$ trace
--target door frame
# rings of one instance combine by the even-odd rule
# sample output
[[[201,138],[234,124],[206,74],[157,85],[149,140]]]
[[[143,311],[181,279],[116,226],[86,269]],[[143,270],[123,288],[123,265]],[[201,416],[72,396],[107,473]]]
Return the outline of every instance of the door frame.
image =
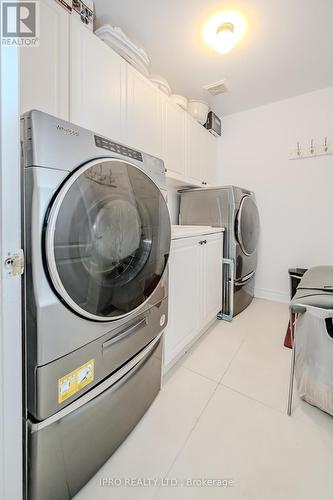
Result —
[[[21,276],[10,276],[4,262],[7,257],[21,248],[20,177],[20,136],[19,107],[20,103],[19,82],[19,50],[15,47],[0,45],[0,168],[0,256],[1,260],[0,271],[0,498],[18,500],[23,499],[23,472],[22,391],[22,335],[21,312]]]

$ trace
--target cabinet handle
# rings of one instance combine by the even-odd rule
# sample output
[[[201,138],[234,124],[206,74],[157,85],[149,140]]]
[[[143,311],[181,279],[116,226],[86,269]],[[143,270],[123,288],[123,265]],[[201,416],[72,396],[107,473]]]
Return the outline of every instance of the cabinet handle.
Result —
[[[203,243],[206,244],[207,244],[207,240],[203,240]]]

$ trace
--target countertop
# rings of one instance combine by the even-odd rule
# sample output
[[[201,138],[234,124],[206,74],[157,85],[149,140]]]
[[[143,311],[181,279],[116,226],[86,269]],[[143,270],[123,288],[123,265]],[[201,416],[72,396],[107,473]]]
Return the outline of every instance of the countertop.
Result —
[[[208,234],[212,234],[217,233],[224,232],[224,228],[219,227],[205,226],[181,225],[171,225],[171,239],[177,239],[191,237]]]

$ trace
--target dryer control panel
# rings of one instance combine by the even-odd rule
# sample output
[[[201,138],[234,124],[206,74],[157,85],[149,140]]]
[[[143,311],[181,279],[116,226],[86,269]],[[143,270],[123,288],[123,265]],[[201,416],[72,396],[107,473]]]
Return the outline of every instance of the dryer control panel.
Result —
[[[94,135],[96,146],[122,155],[143,162],[142,153],[132,149],[120,144],[114,142],[102,137]]]

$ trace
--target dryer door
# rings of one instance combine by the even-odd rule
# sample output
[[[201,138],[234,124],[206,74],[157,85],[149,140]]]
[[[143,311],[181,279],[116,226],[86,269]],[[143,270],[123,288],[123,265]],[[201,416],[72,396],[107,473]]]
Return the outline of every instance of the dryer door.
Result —
[[[160,190],[147,175],[131,163],[117,159],[105,158],[89,162],[71,175],[62,187],[49,210],[45,226],[45,255],[49,277],[55,291],[65,304],[81,316],[94,320],[107,321],[128,315],[147,301],[159,283],[168,261],[170,242],[170,224],[168,208]]]
[[[236,236],[239,244],[244,254],[251,255],[256,251],[259,235],[259,213],[255,201],[249,196],[245,196],[241,201],[236,220]]]

